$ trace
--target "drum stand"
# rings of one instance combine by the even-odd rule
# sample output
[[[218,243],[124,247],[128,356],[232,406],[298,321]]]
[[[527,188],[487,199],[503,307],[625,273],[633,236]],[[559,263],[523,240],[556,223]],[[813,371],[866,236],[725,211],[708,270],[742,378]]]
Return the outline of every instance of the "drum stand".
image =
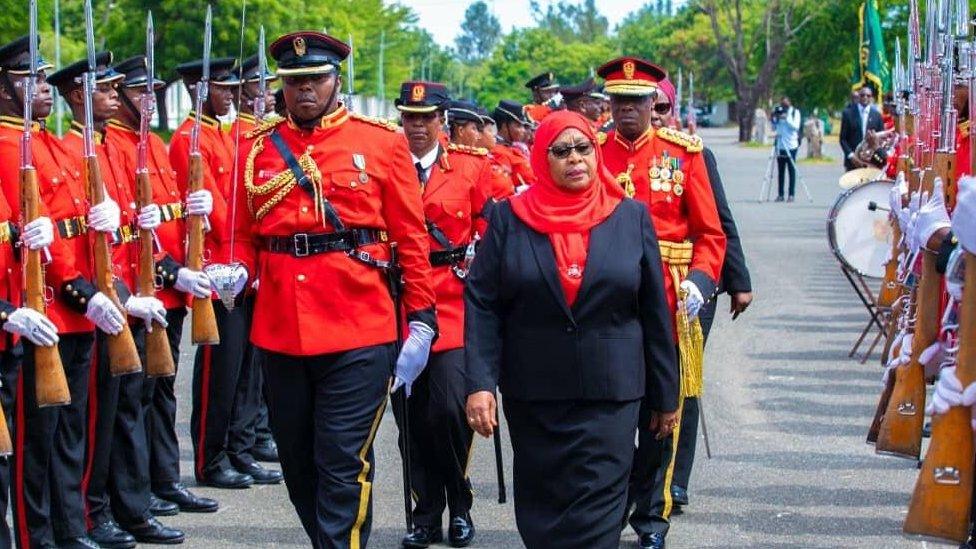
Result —
[[[771,200],[774,174],[777,164],[776,159],[778,150],[775,145],[771,150],[767,165],[765,177],[761,189],[759,197],[759,202],[767,202]],[[808,187],[793,158],[786,150],[785,156],[795,172],[797,181],[801,186],[809,202],[813,203],[813,199]]]
[[[873,328],[877,326],[878,332],[867,351],[860,358],[860,363],[864,365],[882,339],[886,336],[886,318],[890,311],[888,308],[878,306],[874,293],[861,274],[842,264],[841,269],[857,295],[869,313],[870,317],[866,325],[849,353],[849,357],[853,358]]]

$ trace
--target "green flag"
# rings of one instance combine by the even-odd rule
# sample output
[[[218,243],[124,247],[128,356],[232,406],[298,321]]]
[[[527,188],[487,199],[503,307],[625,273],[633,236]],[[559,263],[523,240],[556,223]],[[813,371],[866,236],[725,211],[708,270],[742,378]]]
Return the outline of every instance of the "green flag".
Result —
[[[866,85],[874,89],[877,102],[882,104],[884,92],[891,90],[891,77],[890,68],[886,58],[877,0],[867,0],[859,7],[859,38],[858,53],[854,65],[853,81],[852,89],[856,90]]]

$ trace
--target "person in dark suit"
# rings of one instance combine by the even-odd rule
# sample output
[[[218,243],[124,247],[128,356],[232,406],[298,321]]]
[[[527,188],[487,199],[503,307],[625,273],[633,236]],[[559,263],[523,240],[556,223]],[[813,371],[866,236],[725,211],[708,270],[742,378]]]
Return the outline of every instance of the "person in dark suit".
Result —
[[[881,113],[873,103],[874,93],[871,87],[865,85],[857,93],[857,102],[849,104],[842,113],[841,128],[839,139],[845,157],[844,162],[845,169],[850,170],[866,166],[855,157],[854,153],[868,131],[872,130],[879,132],[884,130],[884,126]]]
[[[642,398],[653,411],[647,421],[660,437],[667,437],[677,425],[679,374],[658,242],[646,207],[627,198],[606,169],[590,123],[578,113],[559,111],[548,115],[537,130],[531,163],[540,180],[523,193],[494,207],[487,231],[465,287],[467,414],[470,425],[482,436],[490,436],[496,427],[494,390],[501,388],[514,454],[515,522],[527,548],[617,548],[619,540]]]

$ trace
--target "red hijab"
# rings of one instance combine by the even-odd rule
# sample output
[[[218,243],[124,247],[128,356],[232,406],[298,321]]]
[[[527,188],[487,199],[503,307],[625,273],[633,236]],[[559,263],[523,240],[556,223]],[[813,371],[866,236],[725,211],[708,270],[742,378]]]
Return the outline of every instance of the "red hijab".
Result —
[[[523,193],[510,199],[513,211],[518,218],[534,230],[547,235],[554,250],[559,277],[567,303],[572,306],[580,288],[585,267],[590,229],[607,219],[624,197],[624,192],[604,166],[603,154],[589,121],[578,113],[563,110],[550,113],[537,128],[531,154],[531,164],[538,181]],[[553,179],[549,169],[548,149],[560,134],[568,128],[575,128],[593,143],[596,157],[596,174],[588,187],[579,192],[571,192],[559,188]]]

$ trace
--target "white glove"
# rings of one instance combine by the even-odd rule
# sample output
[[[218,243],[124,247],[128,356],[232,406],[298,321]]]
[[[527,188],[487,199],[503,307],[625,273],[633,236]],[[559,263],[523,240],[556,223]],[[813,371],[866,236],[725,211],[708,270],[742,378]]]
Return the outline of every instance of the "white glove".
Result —
[[[104,201],[90,208],[88,216],[88,225],[90,229],[101,232],[113,232],[119,229],[120,223],[120,210],[118,205],[110,198],[106,198]]]
[[[956,375],[956,366],[942,369],[930,404],[926,407],[926,412],[931,415],[945,414],[952,406],[961,406],[972,407],[976,400],[976,382],[964,388]],[[976,418],[971,416],[971,426],[976,431]]]
[[[191,193],[187,197],[187,214],[192,215],[210,215],[213,208],[213,198],[210,192],[206,189],[202,189]]]
[[[690,280],[684,280],[679,287],[686,292],[684,303],[689,320],[696,318],[704,304],[704,299],[702,294],[698,287]]]
[[[890,190],[889,195],[889,204],[890,212],[896,215],[902,208],[903,203],[902,198],[907,190],[907,185],[904,173],[900,171],[897,176],[895,181]]]
[[[967,252],[976,254],[976,178],[969,176],[959,179],[956,205],[954,210],[951,224],[954,236],[958,239],[959,243]]]
[[[53,225],[49,217],[39,217],[34,220],[24,225],[22,237],[24,243],[31,250],[38,250],[49,246],[53,241],[54,236],[53,231]]]
[[[554,93],[544,104],[548,106],[553,109],[557,109],[562,105],[563,101],[563,95],[559,92]]]
[[[945,358],[945,350],[942,342],[937,340],[919,354],[919,363],[923,365],[925,379],[933,378],[939,371]]]
[[[110,335],[116,335],[122,332],[125,321],[125,317],[112,300],[103,293],[99,292],[90,298],[85,316],[104,332]]]
[[[205,271],[212,284],[213,288],[219,292],[220,286],[228,284],[232,287],[234,297],[238,296],[244,288],[248,279],[248,272],[242,265],[212,264],[205,267]]]
[[[179,269],[177,273],[177,278],[174,286],[179,291],[190,294],[197,298],[207,298],[211,296],[212,292],[211,280],[205,272],[192,270],[184,267]]]
[[[409,334],[403,345],[396,363],[395,374],[395,380],[390,392],[394,392],[402,386],[409,398],[413,382],[417,379],[427,365],[434,335],[434,330],[422,322],[412,320],[409,324]]]
[[[168,326],[166,319],[166,310],[162,302],[158,299],[154,297],[148,297],[132,296],[125,302],[125,309],[129,314],[145,321],[147,331],[151,333],[152,329],[153,321],[157,322],[164,328]]]
[[[941,178],[935,178],[933,192],[927,201],[923,203],[919,209],[916,223],[914,236],[917,240],[917,248],[925,247],[928,241],[938,230],[950,227],[950,221],[944,200],[944,193],[943,182]]]
[[[56,326],[44,314],[29,308],[23,307],[11,312],[2,328],[8,332],[21,335],[29,340],[34,344],[40,346],[51,346],[57,343],[59,339]]]
[[[140,229],[147,230],[153,230],[160,226],[162,221],[162,215],[159,206],[155,204],[150,204],[140,209],[138,217],[138,225]]]
[[[947,264],[945,280],[947,293],[958,303],[962,301],[964,281],[960,275],[964,271],[960,269],[963,259],[963,249],[960,247],[956,247],[951,254]]]
[[[913,334],[906,333],[899,336],[895,343],[900,340],[901,344],[900,351],[898,355],[889,359],[889,361],[885,366],[882,380],[883,384],[887,384],[889,377],[895,369],[902,365],[909,363],[911,359],[912,349]],[[891,347],[894,348],[896,344]]]

